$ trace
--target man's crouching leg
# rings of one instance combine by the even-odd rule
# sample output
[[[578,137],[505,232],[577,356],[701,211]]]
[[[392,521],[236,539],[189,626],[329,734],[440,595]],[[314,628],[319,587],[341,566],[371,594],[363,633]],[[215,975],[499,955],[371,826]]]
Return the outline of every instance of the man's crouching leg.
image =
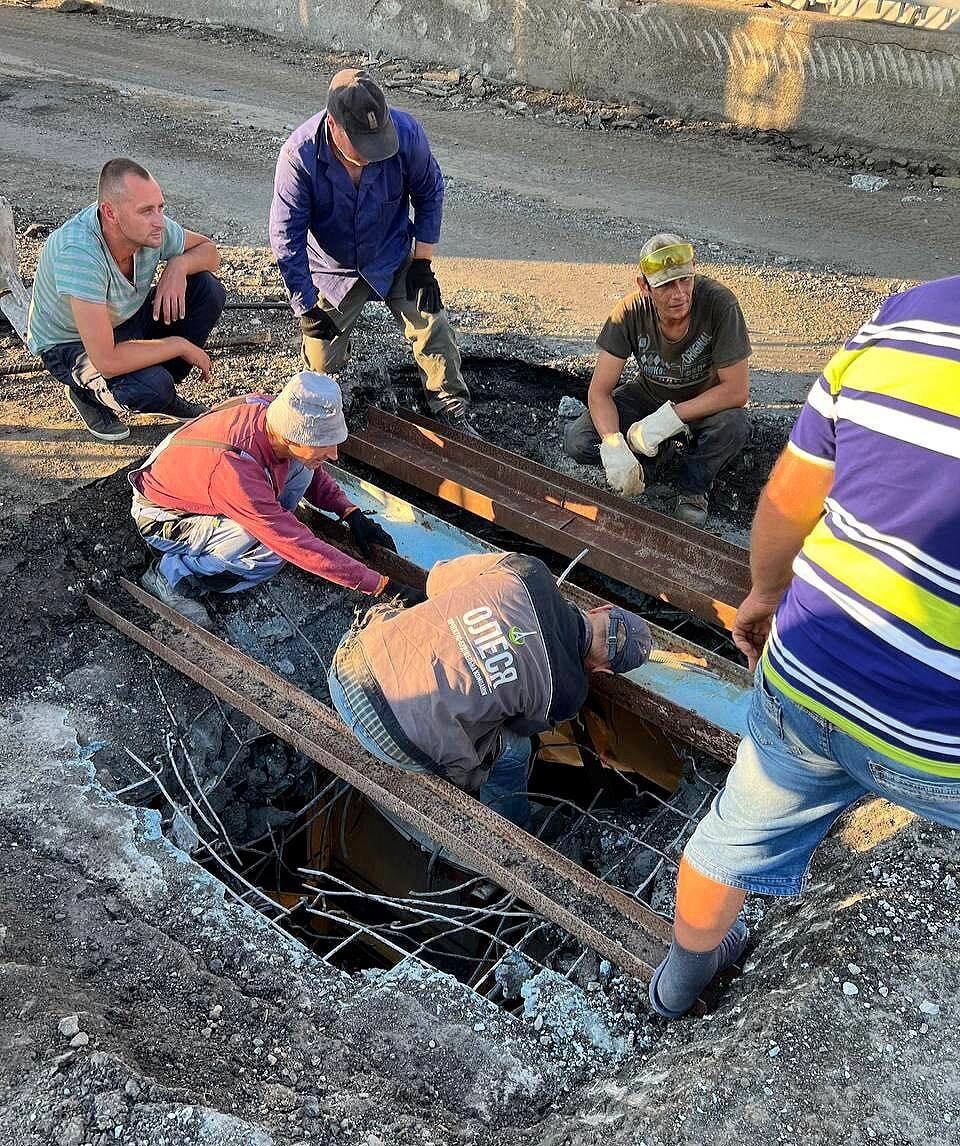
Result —
[[[204,348],[213,329],[222,315],[226,300],[226,291],[220,280],[212,272],[204,271],[188,276],[185,295],[185,317],[166,324],[161,319],[152,320],[153,294],[149,295],[145,338],[182,337],[196,346]],[[171,359],[164,364],[176,384],[183,381],[192,368],[189,362],[178,357]]]
[[[198,584],[201,592],[232,593],[240,592],[263,583],[273,577],[283,566],[284,560],[228,518],[196,518],[197,521],[214,521],[214,527],[179,557],[180,562]]]
[[[531,750],[530,737],[520,736],[505,729],[502,734],[503,747],[488,776],[478,792],[480,801],[519,827],[526,828],[530,820],[530,807],[528,793],[528,779]]]
[[[185,515],[164,524],[158,530],[138,524],[147,543],[159,556],[140,581],[145,588],[168,606],[194,622],[208,628],[213,624],[201,598],[210,593],[236,593],[262,583],[275,575],[284,564],[282,559],[229,519]]]
[[[564,432],[564,451],[566,455],[581,464],[588,465],[600,465],[600,440],[589,411],[585,411],[567,425]]]

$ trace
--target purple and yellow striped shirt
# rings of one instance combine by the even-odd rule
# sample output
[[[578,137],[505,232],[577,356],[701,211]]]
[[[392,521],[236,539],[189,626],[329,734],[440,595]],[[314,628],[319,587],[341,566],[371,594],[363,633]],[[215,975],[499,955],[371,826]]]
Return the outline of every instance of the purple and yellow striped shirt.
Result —
[[[807,460],[836,470],[823,517],[809,535],[793,565],[794,577],[778,609],[763,660],[765,678],[786,695],[887,756],[928,773],[960,778],[960,276],[922,285],[890,299],[832,359],[813,386],[787,448]]]

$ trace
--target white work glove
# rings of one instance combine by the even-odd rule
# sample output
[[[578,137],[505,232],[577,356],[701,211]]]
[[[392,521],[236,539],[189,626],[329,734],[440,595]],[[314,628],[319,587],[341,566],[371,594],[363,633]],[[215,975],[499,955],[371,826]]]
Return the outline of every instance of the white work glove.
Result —
[[[660,445],[666,440],[682,432],[687,432],[687,426],[677,415],[671,402],[666,402],[650,415],[632,424],[628,429],[626,438],[630,448],[635,452],[650,457],[656,456]]]
[[[621,433],[607,435],[602,439],[600,447],[600,457],[608,482],[613,489],[625,496],[636,496],[642,493],[644,488],[644,481],[642,468]]]

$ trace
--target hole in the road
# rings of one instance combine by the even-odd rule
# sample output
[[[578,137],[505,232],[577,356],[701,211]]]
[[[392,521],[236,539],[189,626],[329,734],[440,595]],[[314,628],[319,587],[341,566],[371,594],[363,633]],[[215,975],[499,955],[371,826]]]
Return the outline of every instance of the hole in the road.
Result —
[[[45,684],[62,695],[87,739],[105,743],[94,759],[102,781],[125,800],[161,810],[165,831],[241,896],[326,958],[345,969],[388,966],[414,954],[499,1000],[512,1000],[522,977],[546,966],[587,984],[599,975],[596,957],[518,900],[457,863],[299,754],[90,617],[76,585],[119,600],[116,576],[139,577],[147,557],[129,522],[129,486],[121,472],[8,526],[9,542],[23,557],[0,573],[15,615],[5,635],[4,663],[17,669],[9,684]],[[531,777],[536,833],[587,869],[668,914],[678,851],[715,790],[718,771],[646,726],[612,730],[590,716],[539,745]],[[326,699],[325,666],[362,601],[289,567],[259,591],[220,600],[216,607],[221,636],[320,699]],[[559,400],[584,396],[584,385],[559,372],[512,363],[472,361],[467,369],[481,428],[498,425],[497,441],[551,465],[562,435]],[[498,544],[538,553],[556,567],[566,563],[379,475],[378,483]],[[724,635],[622,587],[619,593],[662,624],[713,648],[728,652]],[[393,379],[401,403],[417,398],[413,375]],[[618,587],[598,579],[593,588],[610,597]]]
[[[279,905],[280,911],[267,908],[258,894],[245,896],[323,957],[345,970],[392,966],[414,955],[507,1006],[516,998],[521,982],[544,967],[558,971],[583,987],[601,974],[597,958],[576,940],[535,914],[520,900],[437,848],[430,840],[329,773],[312,768],[304,776],[308,788],[285,802],[301,806],[289,822],[266,828],[257,838],[233,845],[237,854],[230,860],[225,839],[212,842],[221,858],[209,866],[243,895],[245,889],[223,871],[225,861]],[[569,857],[653,908],[668,911],[680,847],[716,789],[717,773],[682,756],[655,730],[632,727],[629,748],[618,746],[628,765],[648,771],[676,789],[672,792],[650,781],[641,771],[623,771],[603,765],[596,745],[610,752],[608,734],[590,717],[539,744],[530,778],[535,834]],[[249,767],[258,768],[261,753],[272,759],[278,746],[268,741],[250,752]],[[182,806],[168,815],[188,815]]]
[[[344,971],[392,966],[413,954],[509,1007],[526,979],[546,966],[585,986],[602,975],[598,957],[482,876],[436,850],[432,842],[243,717],[195,689],[175,694],[182,681],[140,654],[137,676],[146,695],[156,697],[159,726],[150,743],[162,742],[164,752],[132,759],[141,785],[150,769],[163,784],[135,788],[136,798],[161,809],[166,831],[240,896]],[[535,833],[574,861],[657,910],[668,914],[679,850],[717,788],[718,772],[637,719],[587,708],[578,722],[540,740],[530,778]],[[307,577],[287,571],[263,592],[225,603],[218,615],[230,641],[324,700],[324,668],[353,613],[335,590],[320,591]]]

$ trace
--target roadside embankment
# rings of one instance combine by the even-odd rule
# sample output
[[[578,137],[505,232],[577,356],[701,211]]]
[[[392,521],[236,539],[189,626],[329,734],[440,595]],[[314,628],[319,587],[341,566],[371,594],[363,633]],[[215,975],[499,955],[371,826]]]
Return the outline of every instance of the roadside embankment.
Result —
[[[346,52],[362,50],[480,72],[482,76],[626,104],[639,101],[687,118],[718,119],[756,128],[898,152],[952,170],[960,161],[960,137],[955,129],[960,109],[960,38],[948,32],[832,17],[739,2],[641,2],[626,0],[364,0],[357,4],[304,4],[298,0],[208,0],[156,0],[147,9],[142,0],[113,0],[111,6],[129,12],[241,26]]]

